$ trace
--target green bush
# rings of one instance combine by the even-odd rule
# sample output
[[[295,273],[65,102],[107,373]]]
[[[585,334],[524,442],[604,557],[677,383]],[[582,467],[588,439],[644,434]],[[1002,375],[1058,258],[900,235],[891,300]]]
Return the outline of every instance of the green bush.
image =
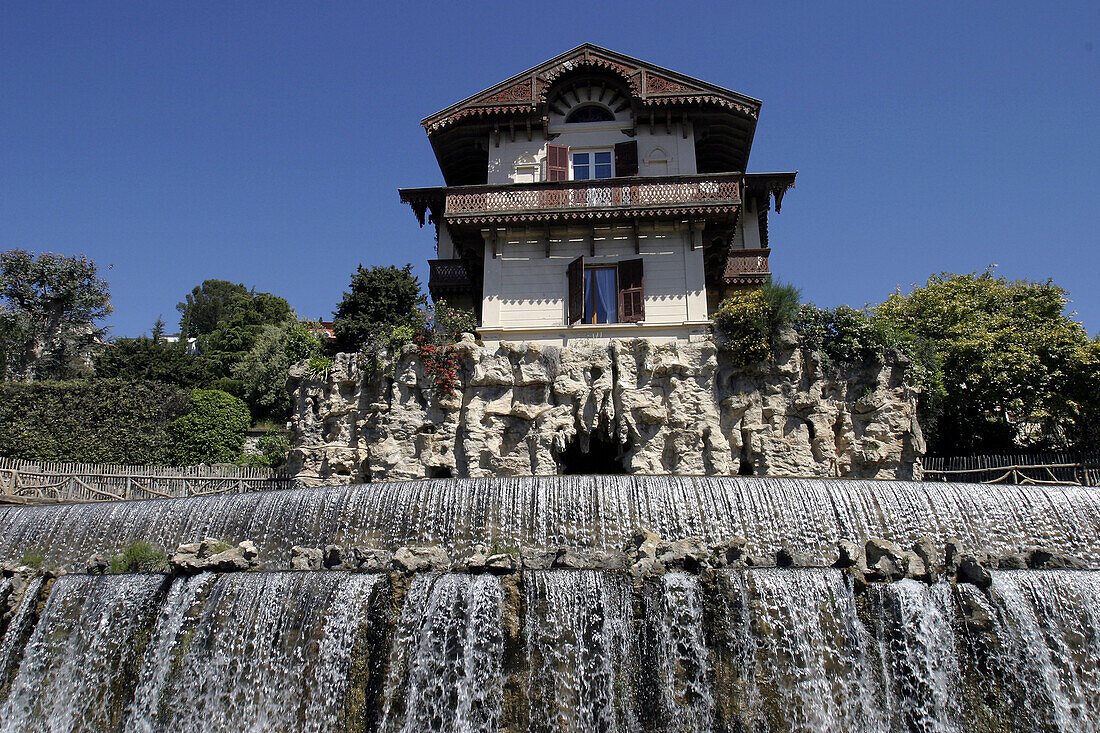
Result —
[[[290,449],[290,442],[288,438],[277,430],[270,430],[257,441],[257,453],[252,453],[245,456],[246,465],[261,468],[276,468],[282,466],[285,462]]]
[[[21,558],[20,565],[26,566],[32,568],[42,568],[45,558],[43,554],[38,552],[25,552]]]
[[[820,352],[831,360],[844,363],[868,362],[880,358],[887,352],[903,350],[910,340],[881,319],[862,311],[843,305],[833,309],[823,309],[811,304],[804,304],[800,309],[793,325],[800,337],[804,348]]]
[[[800,291],[795,287],[775,281],[771,281],[756,289],[736,292],[721,303],[713,318],[722,348],[730,353],[734,365],[741,367],[767,360],[773,356],[780,332],[797,318],[800,300]]]
[[[188,390],[161,383],[95,379],[62,382],[0,383],[0,455],[29,460],[125,464],[171,464],[173,456],[170,425],[188,411]]]
[[[157,548],[146,542],[138,541],[129,545],[120,553],[114,556],[110,562],[110,574],[136,573],[164,573],[168,571],[169,567],[166,555],[161,549]]]
[[[324,377],[333,366],[335,362],[331,357],[319,356],[314,356],[308,362],[306,366],[306,372],[308,376],[317,378]]]
[[[719,342],[723,350],[729,353],[734,366],[742,367],[769,359],[772,354],[771,344],[767,330],[769,318],[769,306],[761,290],[756,290],[738,292],[723,301],[714,315],[713,320],[720,337]]]
[[[239,458],[251,420],[247,405],[237,397],[218,390],[195,390],[191,395],[189,412],[173,422],[171,426],[174,459],[178,465],[192,465],[202,463],[234,462]]]

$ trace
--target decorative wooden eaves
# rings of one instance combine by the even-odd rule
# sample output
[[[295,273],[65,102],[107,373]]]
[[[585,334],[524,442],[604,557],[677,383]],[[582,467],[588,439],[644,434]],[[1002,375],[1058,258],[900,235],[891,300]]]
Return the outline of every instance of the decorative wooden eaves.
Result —
[[[590,44],[584,44],[421,120],[422,124],[430,135],[456,123],[474,118],[496,118],[528,115],[546,124],[548,95],[556,81],[573,72],[587,70],[609,73],[620,78],[627,85],[638,108],[699,107],[724,108],[755,121],[758,117],[761,104],[758,100],[661,67]]]
[[[755,208],[759,211],[767,211],[770,207],[771,201],[774,199],[776,213],[780,212],[784,195],[789,189],[794,188],[797,171],[792,172],[746,174],[745,179],[745,199],[755,201]]]

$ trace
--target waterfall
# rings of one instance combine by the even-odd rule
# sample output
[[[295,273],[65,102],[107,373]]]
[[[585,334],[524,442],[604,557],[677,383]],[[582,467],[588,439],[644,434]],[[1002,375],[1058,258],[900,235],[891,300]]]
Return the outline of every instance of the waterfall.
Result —
[[[1000,667],[1007,677],[1003,682],[1016,692],[1014,702],[1021,724],[1035,730],[1089,733],[1100,731],[1100,579],[1095,572],[1053,571],[995,572],[992,590],[996,634],[1000,642]]]
[[[1003,555],[1028,545],[1048,545],[1094,562],[1100,562],[1100,489],[1087,487],[994,486],[911,482],[731,477],[565,476],[414,481],[165,500],[0,508],[0,560],[14,561],[26,551],[41,551],[48,560],[78,570],[93,552],[114,552],[139,539],[168,548],[210,535],[233,543],[250,538],[259,546],[264,563],[286,564],[291,545],[320,546],[331,543],[392,548],[400,545],[439,544],[457,552],[479,542],[532,547],[577,546],[619,550],[636,527],[645,527],[671,539],[696,536],[712,542],[738,535],[750,539],[750,551],[767,555],[785,546],[827,565],[840,538],[860,541],[875,535],[909,546],[923,534],[938,544],[955,535],[967,545]]]
[[[410,733],[429,730],[444,733],[490,733],[498,729],[502,703],[502,679],[501,662],[503,654],[502,610],[503,592],[498,579],[487,575],[476,576],[434,573],[420,575],[413,579],[403,606],[393,643],[384,697],[383,731]]]
[[[870,588],[871,602],[875,606],[876,640],[887,689],[886,699],[894,729],[923,733],[955,733],[960,730],[961,709],[960,672],[957,646],[952,623],[955,616],[951,587],[944,582],[929,586],[913,580],[903,580],[898,582]]]
[[[531,678],[527,700],[531,721],[529,730],[542,731],[636,731],[629,692],[631,675],[634,671],[632,620],[633,616],[629,582],[621,576],[595,571],[540,571],[528,574],[526,637]]]
[[[685,733],[705,733],[712,729],[713,700],[711,690],[709,655],[704,630],[704,614],[702,594],[697,577],[680,572],[663,575],[658,584],[652,584],[646,598],[646,619],[654,640],[652,651],[643,649],[640,658],[641,666],[653,666],[655,673],[658,722],[660,729]]]
[[[733,675],[746,691],[738,711],[747,730],[875,733],[888,729],[875,692],[875,681],[869,656],[870,636],[857,617],[855,598],[843,575],[837,570],[791,570],[767,569],[728,573],[730,614],[734,622],[726,642],[732,645]]]
[[[352,656],[366,623],[377,576],[334,573],[245,573],[177,579],[170,590],[146,654],[126,729],[132,731],[238,731],[245,720],[250,731],[330,731],[346,713],[347,691],[355,675]]]
[[[27,645],[9,694],[0,711],[0,732],[23,733],[34,731],[117,730],[128,692],[127,683],[141,659],[143,643],[153,622],[166,578],[162,576],[132,575],[111,577],[67,576],[56,581],[40,619]]]
[[[43,578],[39,576],[29,581],[0,641],[0,704],[6,699],[4,693],[8,688],[18,668],[17,661],[23,654],[23,646],[31,630],[31,623],[35,617],[33,613],[38,601],[38,595],[44,582]],[[10,579],[6,579],[10,591],[14,585]]]
[[[987,589],[953,580],[878,583],[826,565],[838,540],[877,536],[907,544],[926,534],[939,546],[951,535],[975,552],[1007,555],[1040,544],[1100,566],[1100,491],[1083,487],[994,486],[822,480],[624,476],[424,481],[171,500],[0,508],[0,559],[41,552],[49,563],[80,569],[91,554],[111,554],[139,538],[167,548],[204,536],[256,542],[263,565],[257,571],[174,575],[26,575],[7,566],[0,588],[0,733],[19,731],[141,733],[249,731],[491,733],[497,731],[702,733],[724,731],[763,733],[1100,733],[1100,571],[995,570]],[[500,575],[453,571],[365,573],[338,570],[287,572],[290,545],[378,547],[440,543],[456,561],[475,541],[523,547],[619,550],[638,528],[652,529],[668,540],[697,536],[706,543],[740,535],[757,558],[785,547],[823,563],[818,567],[709,569],[641,575],[647,563],[617,570],[625,555],[588,552],[524,555],[531,567]],[[580,559],[607,570],[554,568]]]

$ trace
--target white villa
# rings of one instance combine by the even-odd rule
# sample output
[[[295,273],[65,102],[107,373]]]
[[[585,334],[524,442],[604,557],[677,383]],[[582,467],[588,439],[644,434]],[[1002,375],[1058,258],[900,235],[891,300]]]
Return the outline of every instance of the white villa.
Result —
[[[411,205],[422,226],[428,221],[436,228],[437,259],[430,261],[429,289],[433,298],[476,309],[484,341],[508,340],[563,345],[581,339],[646,337],[659,340],[701,338],[720,299],[733,289],[757,286],[769,277],[767,219],[773,200],[777,212],[796,173],[745,174],[761,101],[586,43],[422,120],[447,186],[399,190],[402,201]]]

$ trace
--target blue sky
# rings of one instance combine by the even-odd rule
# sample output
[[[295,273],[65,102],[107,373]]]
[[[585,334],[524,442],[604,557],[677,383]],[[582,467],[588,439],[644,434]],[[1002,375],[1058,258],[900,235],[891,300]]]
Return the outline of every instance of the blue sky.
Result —
[[[1100,4],[1082,3],[556,3],[20,2],[0,1],[0,247],[88,254],[111,282],[115,312],[108,320],[115,336],[140,335],[159,315],[176,324],[175,303],[207,277],[232,280],[286,297],[302,317],[329,317],[356,265],[413,263],[423,282],[433,238],[398,201],[396,188],[443,183],[419,119],[587,40],[764,100],[749,171],[799,170],[798,185],[771,220],[772,271],[821,306],[875,302],[938,271],[970,272],[995,263],[1008,278],[1052,279],[1067,289],[1089,333],[1100,332]]]

